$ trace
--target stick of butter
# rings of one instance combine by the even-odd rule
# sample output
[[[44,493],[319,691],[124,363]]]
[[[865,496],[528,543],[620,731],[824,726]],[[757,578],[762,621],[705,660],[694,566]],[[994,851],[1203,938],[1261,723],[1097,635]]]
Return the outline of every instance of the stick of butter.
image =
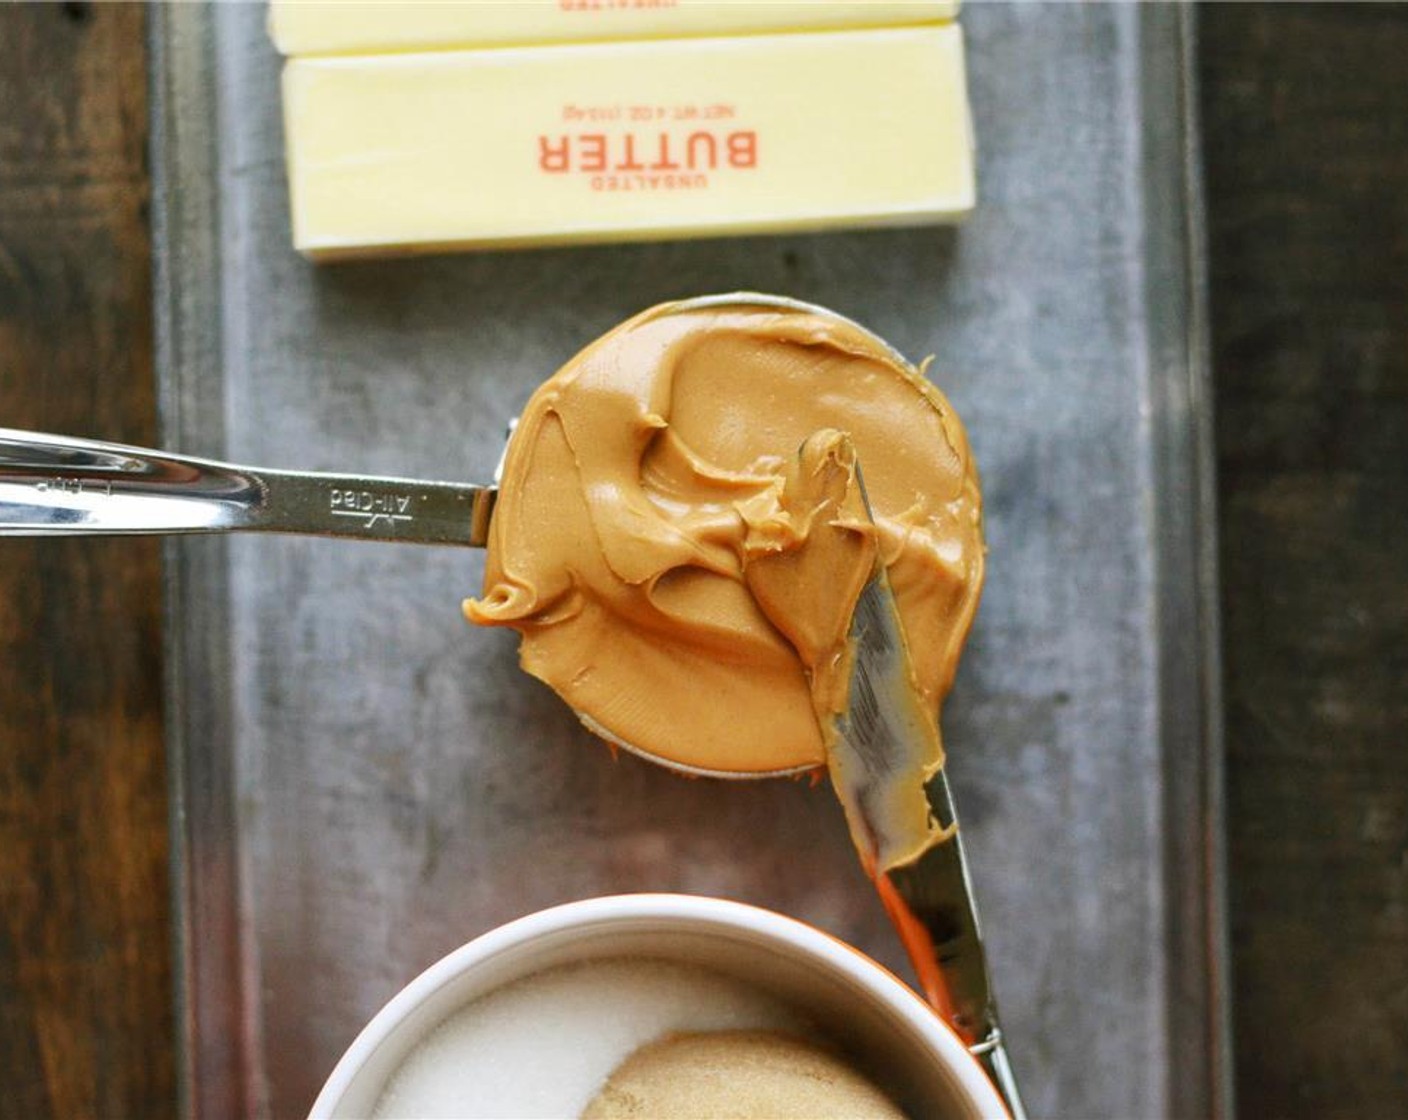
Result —
[[[975,206],[975,176],[960,27],[955,24],[915,27],[354,57],[296,58],[286,63],[283,89],[294,245],[318,258],[460,248],[669,238],[855,226],[922,224],[960,219]]]
[[[957,16],[958,0],[858,0],[778,0],[769,3],[746,0],[417,0],[271,0],[269,31],[280,52],[289,55],[348,53],[365,54],[565,41],[608,40],[863,27],[951,20]]]

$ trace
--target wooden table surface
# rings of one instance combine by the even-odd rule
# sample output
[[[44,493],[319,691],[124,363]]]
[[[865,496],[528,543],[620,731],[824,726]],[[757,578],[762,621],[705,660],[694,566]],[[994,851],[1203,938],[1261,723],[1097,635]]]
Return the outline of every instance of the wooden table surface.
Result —
[[[1238,1101],[1244,1117],[1408,1117],[1408,58],[1408,6],[1211,7],[1201,11],[1201,69],[1220,481],[1234,1011]],[[0,1117],[157,1117],[175,1112],[164,755],[162,747],[160,558],[150,540],[0,543]],[[156,437],[152,367],[144,12],[134,6],[68,3],[0,8],[0,423],[150,444]]]
[[[1408,1117],[1408,6],[1208,7],[1201,12],[1203,109],[1218,440],[1235,1041],[1239,1095],[1245,1117]]]

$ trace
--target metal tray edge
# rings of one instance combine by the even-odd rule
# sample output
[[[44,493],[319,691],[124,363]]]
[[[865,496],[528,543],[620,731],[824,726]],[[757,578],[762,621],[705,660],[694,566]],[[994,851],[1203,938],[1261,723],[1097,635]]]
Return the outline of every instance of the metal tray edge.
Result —
[[[1223,729],[1213,397],[1208,328],[1207,256],[1198,107],[1196,10],[1190,4],[1141,7],[1142,59],[1149,73],[1165,72],[1178,92],[1177,106],[1146,106],[1146,134],[1176,142],[1146,146],[1143,172],[1147,225],[1177,258],[1173,277],[1154,270],[1146,274],[1150,324],[1164,329],[1151,348],[1155,357],[1168,353],[1170,371],[1182,368],[1184,377],[1153,375],[1153,390],[1164,394],[1153,439],[1154,512],[1160,537],[1172,544],[1159,554],[1157,594],[1161,637],[1160,697],[1165,779],[1164,806],[1168,888],[1167,941],[1176,966],[1169,977],[1169,1053],[1181,1070],[1197,1069],[1196,1077],[1172,1076],[1166,1086],[1169,1115],[1233,1119],[1235,1112],[1227,924]],[[1188,696],[1196,697],[1196,712],[1178,708]],[[1160,316],[1155,309],[1173,302],[1178,311]],[[1170,41],[1177,45],[1176,58],[1160,49]]]
[[[229,656],[222,639],[228,628],[227,561],[223,540],[168,540],[164,549],[164,689],[168,776],[179,1114],[191,1117],[247,1114],[246,1051],[240,961],[237,869],[231,841],[235,824],[231,776],[232,721],[227,694],[198,684],[224,679]],[[148,8],[150,159],[152,172],[153,306],[160,433],[163,446],[219,456],[222,430],[220,381],[197,373],[221,368],[219,179],[213,129],[197,125],[216,120],[213,68],[213,10],[206,4],[174,4]],[[196,586],[214,590],[215,594],[191,595]]]
[[[1172,532],[1184,547],[1160,573],[1160,618],[1193,618],[1192,633],[1171,640],[1166,620],[1160,687],[1165,702],[1185,692],[1190,673],[1200,709],[1164,735],[1167,762],[1190,751],[1197,762],[1168,787],[1164,808],[1168,820],[1188,819],[1187,829],[1170,828],[1166,856],[1172,890],[1169,944],[1180,952],[1170,983],[1169,1055],[1198,1055],[1199,1076],[1169,1081],[1170,1115],[1234,1116],[1227,929],[1215,466],[1207,325],[1206,262],[1196,96],[1196,15],[1190,5],[1144,7],[1140,26],[1175,20],[1176,59],[1156,55],[1159,34],[1143,35],[1143,59],[1153,67],[1172,67],[1179,96],[1176,150],[1145,161],[1143,186],[1152,217],[1168,224],[1182,261],[1184,315],[1167,317],[1182,338],[1162,340],[1182,350],[1187,377],[1155,388],[1173,397],[1156,434],[1155,513],[1160,532]],[[189,596],[190,587],[223,589],[228,576],[225,547],[213,541],[174,541],[166,549],[166,698],[180,1111],[186,1116],[245,1114],[250,1100],[244,1059],[249,1043],[241,983],[237,868],[230,860],[234,819],[229,770],[232,729],[228,698],[192,684],[221,678],[228,607],[224,594]],[[159,5],[148,10],[156,358],[161,431],[165,446],[218,456],[210,434],[221,430],[219,379],[193,376],[195,370],[218,370],[221,362],[219,170],[212,129],[198,131],[191,122],[217,120],[213,74],[214,9],[205,5]],[[1150,187],[1155,165],[1178,174],[1178,196],[1171,200]]]

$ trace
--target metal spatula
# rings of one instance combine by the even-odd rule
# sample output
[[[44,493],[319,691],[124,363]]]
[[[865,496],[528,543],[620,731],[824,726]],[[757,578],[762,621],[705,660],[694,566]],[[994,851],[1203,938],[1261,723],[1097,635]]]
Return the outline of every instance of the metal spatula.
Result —
[[[1025,1120],[1026,1115],[1000,1026],[962,838],[947,775],[942,768],[923,786],[929,812],[946,835],[913,862],[886,872],[875,868],[875,839],[881,832],[883,806],[896,788],[918,780],[907,760],[922,754],[916,747],[935,734],[932,713],[926,712],[914,681],[901,618],[884,564],[879,564],[862,591],[852,615],[849,637],[854,652],[849,681],[847,710],[834,724],[839,741],[831,750],[841,753],[850,781],[834,781],[861,853],[885,901],[931,1004],[962,1037],[1006,1102],[1013,1120]],[[905,917],[893,913],[896,907],[905,911],[919,929],[916,937],[905,936]],[[856,478],[868,515],[869,505],[860,468]]]

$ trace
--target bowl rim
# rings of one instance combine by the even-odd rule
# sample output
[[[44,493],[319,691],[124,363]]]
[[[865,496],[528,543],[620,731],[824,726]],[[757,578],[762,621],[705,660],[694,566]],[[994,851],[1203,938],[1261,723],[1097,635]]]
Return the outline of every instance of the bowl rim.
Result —
[[[475,937],[433,963],[393,996],[356,1036],[328,1076],[310,1111],[309,1120],[334,1120],[339,1103],[378,1049],[390,1040],[414,1011],[464,974],[505,953],[572,930],[598,931],[607,926],[676,921],[699,931],[745,933],[784,947],[873,993],[935,1050],[972,1106],[981,1116],[1009,1116],[996,1090],[957,1034],[908,986],[887,969],[847,943],[807,923],[752,904],[704,896],[650,892],[611,895],[560,904],[517,918]]]

